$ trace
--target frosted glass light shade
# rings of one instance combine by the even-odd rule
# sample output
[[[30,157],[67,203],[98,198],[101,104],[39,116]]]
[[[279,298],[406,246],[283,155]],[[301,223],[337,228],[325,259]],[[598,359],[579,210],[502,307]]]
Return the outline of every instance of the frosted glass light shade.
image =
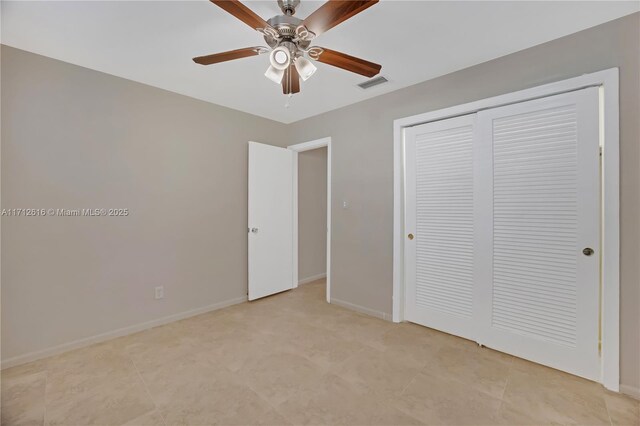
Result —
[[[277,84],[280,84],[283,78],[284,74],[284,70],[280,70],[273,67],[274,66],[270,66],[267,70],[264,75],[271,80]]]
[[[299,74],[303,81],[305,81],[309,78],[315,73],[317,69],[315,65],[310,61],[303,57],[298,57],[295,61],[295,66]]]
[[[279,46],[272,51],[270,55],[270,62],[272,67],[279,70],[284,70],[288,68],[291,62],[291,53],[287,48],[283,46]]]

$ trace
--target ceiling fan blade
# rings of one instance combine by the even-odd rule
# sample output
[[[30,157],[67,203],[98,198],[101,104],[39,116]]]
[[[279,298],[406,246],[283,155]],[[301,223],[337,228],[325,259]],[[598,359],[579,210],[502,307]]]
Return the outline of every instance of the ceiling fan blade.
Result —
[[[290,94],[294,94],[300,92],[300,81],[299,74],[297,70],[293,64],[286,70],[282,81],[283,93],[286,95]]]
[[[259,29],[272,28],[269,24],[249,8],[237,0],[210,0],[211,2],[237,18],[254,29]]]
[[[372,6],[380,0],[329,0],[305,19],[302,24],[310,31],[312,31],[316,36],[327,31],[344,21]]]
[[[251,47],[249,48],[244,48],[220,53],[197,57],[193,58],[193,61],[199,64],[204,65],[210,65],[216,63],[228,61],[242,58],[251,56],[255,56],[265,52],[267,49],[263,47]]]
[[[378,74],[383,66],[333,50],[322,48],[323,52],[318,56],[317,61],[368,77],[372,77]]]

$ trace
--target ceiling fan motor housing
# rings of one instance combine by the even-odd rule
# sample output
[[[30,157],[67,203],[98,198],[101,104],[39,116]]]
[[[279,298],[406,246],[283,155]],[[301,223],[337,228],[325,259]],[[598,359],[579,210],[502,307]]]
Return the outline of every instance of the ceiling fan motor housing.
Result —
[[[267,32],[263,33],[265,42],[273,49],[283,42],[289,41],[290,43],[296,36],[296,29],[302,24],[303,20],[289,15],[278,15],[271,18],[267,21],[269,25],[275,29],[280,36],[281,40],[276,39]],[[296,43],[299,48],[306,49],[310,44],[312,40],[305,40],[299,39]]]

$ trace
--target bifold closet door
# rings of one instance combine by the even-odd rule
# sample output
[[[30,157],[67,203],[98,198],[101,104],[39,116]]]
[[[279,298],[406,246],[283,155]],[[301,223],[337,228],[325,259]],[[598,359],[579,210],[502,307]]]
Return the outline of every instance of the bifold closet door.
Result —
[[[474,264],[474,187],[473,145],[475,114],[426,124],[407,129],[405,143],[405,231],[405,319],[410,321],[470,339],[475,339],[473,306]]]
[[[597,381],[600,370],[598,340],[599,318],[599,272],[600,252],[598,88],[587,89],[478,112],[478,122],[476,185],[476,264],[474,301],[477,307],[478,341],[486,346]]]

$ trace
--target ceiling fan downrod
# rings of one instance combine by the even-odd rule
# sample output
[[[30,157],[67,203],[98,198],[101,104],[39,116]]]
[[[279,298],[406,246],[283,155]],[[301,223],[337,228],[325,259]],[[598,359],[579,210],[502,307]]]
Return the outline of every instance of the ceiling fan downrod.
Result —
[[[300,0],[278,0],[278,4],[283,13],[288,16],[294,16],[296,7],[300,4]]]

